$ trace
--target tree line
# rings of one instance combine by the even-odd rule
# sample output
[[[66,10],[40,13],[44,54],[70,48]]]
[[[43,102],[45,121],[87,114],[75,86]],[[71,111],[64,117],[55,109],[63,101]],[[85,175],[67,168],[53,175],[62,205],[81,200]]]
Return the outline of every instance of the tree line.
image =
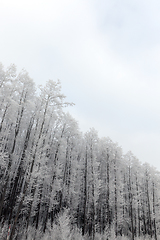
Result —
[[[50,235],[54,227],[59,225],[58,217],[67,212],[71,229],[77,228],[81,235],[93,240],[98,233],[100,237],[105,234],[109,237],[113,231],[115,236],[125,236],[133,240],[137,237],[148,236],[156,240],[159,234],[160,222],[159,202],[160,198],[159,190],[160,180],[159,172],[148,164],[141,164],[137,158],[130,152],[123,154],[122,148],[109,138],[99,138],[96,129],[91,129],[84,134],[79,130],[78,123],[64,108],[73,104],[66,101],[61,91],[61,85],[59,81],[48,80],[45,86],[37,87],[25,69],[18,73],[14,64],[5,69],[0,63],[0,214],[1,238],[6,239],[8,233],[8,239],[31,239],[31,231],[33,239],[42,239],[46,234]]]

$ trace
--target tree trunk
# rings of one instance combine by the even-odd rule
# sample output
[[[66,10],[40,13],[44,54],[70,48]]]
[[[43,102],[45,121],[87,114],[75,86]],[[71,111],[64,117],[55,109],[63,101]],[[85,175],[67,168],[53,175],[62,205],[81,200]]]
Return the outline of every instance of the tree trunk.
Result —
[[[20,100],[19,105],[21,108],[21,110],[18,110],[18,113],[16,121],[15,132],[13,143],[12,150],[11,149],[11,154],[13,154],[15,149],[17,138],[20,128],[21,121],[23,116],[24,108],[24,103],[26,102],[27,92],[26,90],[25,94],[23,99],[24,90],[25,89],[23,89]],[[22,102],[23,100],[23,104],[22,106]]]
[[[82,234],[83,236],[86,232],[86,215],[87,199],[87,194],[88,196],[87,189],[87,175],[88,169],[87,171],[88,167],[88,165],[87,156],[88,158],[87,153],[87,147],[86,149],[85,163],[84,176],[84,197],[83,212],[83,223],[82,230]]]
[[[147,197],[146,195],[147,199],[147,203],[148,211],[147,210],[148,214],[148,225],[147,223],[148,229],[148,233],[152,238],[152,227],[151,214],[150,201],[149,192],[149,188],[148,184],[149,186],[148,174],[146,171],[146,193]]]
[[[140,206],[139,193],[138,181],[137,174],[136,176],[136,184],[137,198],[138,207],[137,205],[138,208],[137,211],[137,216],[138,220],[137,225],[138,223],[138,236],[140,237],[141,234],[139,233],[141,232],[140,225]]]
[[[157,240],[157,235],[156,222],[155,213],[156,215],[155,210],[155,190],[154,181],[152,182],[153,192],[153,213],[154,219],[153,219],[154,233],[155,240]]]
[[[114,202],[115,206],[115,232],[116,238],[118,234],[117,223],[117,169],[116,164],[116,160],[115,158],[114,165],[114,186],[115,190],[114,188],[115,192],[114,190],[115,198],[115,204]]]
[[[110,171],[109,160],[109,154],[107,154],[107,185],[106,200],[107,214],[107,222],[110,228],[111,221],[110,214],[110,206],[109,202],[110,194],[110,174],[109,169]]]
[[[129,200],[129,210],[130,214],[131,226],[131,230],[132,240],[134,240],[134,228],[133,213],[133,197],[131,183],[131,167],[129,164],[129,181],[128,186]]]
[[[94,178],[94,174],[93,161],[93,154],[92,152],[93,150],[91,145],[91,167],[92,181],[92,202],[91,206],[92,212],[92,220],[91,218],[92,222],[92,239],[94,240],[95,236],[95,207],[94,200],[95,196],[94,183],[95,185],[94,180],[95,182]]]

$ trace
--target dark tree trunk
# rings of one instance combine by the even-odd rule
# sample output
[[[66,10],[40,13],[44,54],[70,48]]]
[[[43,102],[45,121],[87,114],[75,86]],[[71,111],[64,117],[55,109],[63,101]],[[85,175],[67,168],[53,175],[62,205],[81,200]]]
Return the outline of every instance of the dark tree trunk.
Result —
[[[115,190],[114,188],[115,192],[114,190],[115,198],[115,204],[114,202],[115,206],[115,234],[117,238],[118,232],[117,224],[118,226],[117,221],[117,171],[116,160],[115,158],[114,167],[114,186]]]
[[[86,215],[87,199],[87,194],[88,196],[87,189],[87,171],[88,165],[87,156],[88,158],[87,153],[87,147],[86,150],[85,162],[84,175],[84,196],[83,211],[83,223],[82,230],[82,234],[83,236],[86,232]]]

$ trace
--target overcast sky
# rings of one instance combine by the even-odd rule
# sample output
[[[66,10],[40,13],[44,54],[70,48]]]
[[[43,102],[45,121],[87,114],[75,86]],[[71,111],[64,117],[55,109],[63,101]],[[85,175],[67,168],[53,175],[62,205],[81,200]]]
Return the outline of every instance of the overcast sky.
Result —
[[[160,13],[160,1],[154,0],[80,0],[0,0],[0,61],[5,67],[13,63],[16,65],[19,72],[23,67],[28,71],[31,78],[38,84],[45,84],[46,80],[51,79],[55,80],[60,79],[63,93],[67,96],[67,100],[75,103],[76,105],[68,110],[77,121],[78,120],[81,131],[86,131],[93,126],[98,132],[100,137],[109,136],[114,142],[118,142],[125,154],[130,149],[141,162],[148,162],[160,170]]]

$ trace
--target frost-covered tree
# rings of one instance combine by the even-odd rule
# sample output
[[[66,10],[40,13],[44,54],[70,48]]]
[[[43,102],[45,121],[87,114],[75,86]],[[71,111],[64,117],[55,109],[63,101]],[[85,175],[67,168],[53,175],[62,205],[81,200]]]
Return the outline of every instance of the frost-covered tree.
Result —
[[[91,129],[85,134],[80,132],[76,120],[68,113],[64,112],[64,107],[72,104],[66,102],[65,97],[61,92],[61,85],[59,81],[48,80],[45,86],[40,86],[37,92],[33,81],[24,69],[18,74],[14,63],[5,70],[0,63],[0,227],[0,237],[5,240],[8,234],[9,240],[50,239],[77,239],[133,239],[149,237],[156,240],[160,234],[160,214],[159,210],[160,194],[160,176],[158,171],[147,164],[142,165],[136,157],[130,152],[124,155],[120,146],[109,138],[99,138],[96,130]]]

